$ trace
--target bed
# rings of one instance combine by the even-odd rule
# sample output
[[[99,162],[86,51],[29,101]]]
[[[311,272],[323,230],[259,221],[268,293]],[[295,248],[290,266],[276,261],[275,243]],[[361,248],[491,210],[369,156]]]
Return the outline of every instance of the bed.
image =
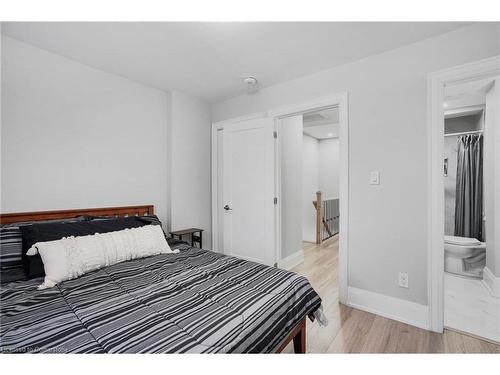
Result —
[[[55,353],[267,353],[280,352],[293,340],[295,353],[305,353],[306,318],[313,320],[321,310],[321,300],[306,278],[293,273],[190,246],[185,242],[169,239],[170,248],[180,250],[175,254],[163,254],[115,264],[62,283],[52,288],[37,290],[40,278],[2,284],[0,316],[0,350],[5,353],[28,352]],[[84,215],[128,216],[153,214],[153,205],[97,209],[58,211],[1,215],[2,223],[68,218]]]

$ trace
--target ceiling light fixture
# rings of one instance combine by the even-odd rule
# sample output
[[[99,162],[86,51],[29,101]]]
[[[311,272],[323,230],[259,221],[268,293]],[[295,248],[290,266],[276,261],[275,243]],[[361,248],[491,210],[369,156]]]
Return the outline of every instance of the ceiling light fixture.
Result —
[[[327,136],[329,137],[333,137],[333,133],[328,133]]]

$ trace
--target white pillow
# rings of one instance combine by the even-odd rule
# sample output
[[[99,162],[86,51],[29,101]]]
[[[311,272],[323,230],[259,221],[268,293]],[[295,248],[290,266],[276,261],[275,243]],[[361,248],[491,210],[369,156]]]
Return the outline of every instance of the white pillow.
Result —
[[[66,237],[59,240],[35,243],[28,251],[27,255],[32,256],[39,253],[43,262],[46,276],[44,282],[37,288],[42,289],[53,287],[62,281],[73,279],[94,270],[128,260],[162,254],[178,252],[171,250],[159,225],[146,225],[146,226],[107,233],[73,237]]]

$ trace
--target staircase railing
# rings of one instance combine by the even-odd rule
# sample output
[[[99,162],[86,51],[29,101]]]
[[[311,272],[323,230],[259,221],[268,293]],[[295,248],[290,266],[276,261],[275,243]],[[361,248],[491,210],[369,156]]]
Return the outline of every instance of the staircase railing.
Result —
[[[316,201],[312,201],[316,211],[316,243],[321,244],[325,240],[335,235],[339,232],[339,198],[333,198],[323,199],[321,190],[316,193]]]

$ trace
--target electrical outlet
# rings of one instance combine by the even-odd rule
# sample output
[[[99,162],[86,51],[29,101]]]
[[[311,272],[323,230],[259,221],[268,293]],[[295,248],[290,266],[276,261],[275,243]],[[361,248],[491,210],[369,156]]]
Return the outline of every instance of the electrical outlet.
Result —
[[[399,286],[405,288],[409,288],[408,274],[404,272],[399,272],[398,283],[399,281]]]

